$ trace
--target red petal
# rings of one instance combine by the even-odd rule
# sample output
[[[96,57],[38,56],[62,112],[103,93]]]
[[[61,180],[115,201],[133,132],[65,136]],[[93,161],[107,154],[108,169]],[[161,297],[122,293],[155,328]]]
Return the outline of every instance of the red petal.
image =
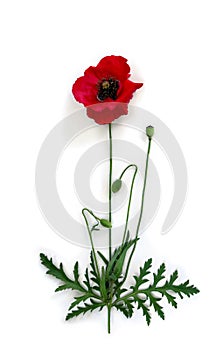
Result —
[[[96,123],[101,124],[108,124],[123,115],[126,115],[128,112],[128,104],[124,103],[110,102],[103,102],[105,103],[100,103],[90,106],[87,107],[87,114],[90,118],[94,119]]]
[[[130,68],[128,64],[126,63],[127,61],[128,60],[121,56],[117,56],[111,55],[113,56],[107,56],[100,60],[100,61],[96,67],[96,69],[100,72],[101,78],[106,78],[104,79],[111,77],[116,78],[116,79],[121,81],[125,80],[130,76],[129,71],[130,73]]]
[[[78,102],[83,103],[85,107],[86,106],[96,103],[98,103],[97,96],[98,87],[97,86],[99,80],[97,76],[97,72],[95,68],[96,67],[90,67],[85,71],[85,75],[77,79],[73,85],[72,92],[75,98]]]
[[[119,92],[118,93],[118,97],[116,101],[119,102],[129,103],[129,102],[132,98],[135,91],[143,86],[143,83],[135,83],[129,80],[125,80],[127,81],[124,81]]]

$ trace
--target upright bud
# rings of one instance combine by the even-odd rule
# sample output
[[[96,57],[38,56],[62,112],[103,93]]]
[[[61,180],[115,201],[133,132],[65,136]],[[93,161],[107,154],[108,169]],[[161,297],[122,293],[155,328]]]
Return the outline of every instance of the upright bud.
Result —
[[[149,139],[153,139],[152,138],[154,134],[154,127],[150,125],[150,127],[149,125],[146,129],[146,133],[149,138]]]

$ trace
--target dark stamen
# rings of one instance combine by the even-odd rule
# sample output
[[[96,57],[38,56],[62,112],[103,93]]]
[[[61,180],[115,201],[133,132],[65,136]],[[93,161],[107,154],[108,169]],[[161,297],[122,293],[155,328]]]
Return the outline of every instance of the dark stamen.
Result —
[[[107,98],[111,98],[112,100],[116,100],[117,98],[117,93],[119,86],[119,81],[112,78],[108,78],[110,79],[103,79],[100,83],[97,97],[99,101],[103,101]]]

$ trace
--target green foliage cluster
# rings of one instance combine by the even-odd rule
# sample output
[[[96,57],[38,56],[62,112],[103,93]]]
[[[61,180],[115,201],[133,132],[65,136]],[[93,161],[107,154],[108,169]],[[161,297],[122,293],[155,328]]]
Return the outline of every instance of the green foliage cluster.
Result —
[[[63,283],[55,290],[56,292],[71,289],[76,292],[73,300],[69,308],[66,320],[76,317],[82,314],[96,310],[100,311],[105,307],[110,309],[115,308],[123,314],[126,318],[131,318],[136,308],[142,311],[148,325],[150,325],[152,314],[152,309],[164,320],[165,317],[162,304],[162,300],[166,298],[169,304],[177,309],[177,296],[181,299],[185,296],[189,297],[200,292],[194,285],[190,285],[189,280],[182,283],[177,283],[178,275],[177,269],[168,279],[165,276],[166,269],[165,264],[161,264],[157,272],[151,275],[152,259],[148,259],[140,269],[138,274],[133,276],[134,282],[127,290],[123,285],[125,281],[123,272],[126,255],[129,249],[134,245],[136,240],[129,240],[115,250],[110,261],[100,252],[97,252],[102,262],[99,274],[98,274],[94,259],[94,254],[90,253],[90,269],[86,268],[83,280],[80,279],[78,261],[74,266],[72,279],[67,276],[64,270],[62,262],[58,267],[44,254],[40,254],[41,263],[46,267],[47,271],[46,273],[53,276]]]

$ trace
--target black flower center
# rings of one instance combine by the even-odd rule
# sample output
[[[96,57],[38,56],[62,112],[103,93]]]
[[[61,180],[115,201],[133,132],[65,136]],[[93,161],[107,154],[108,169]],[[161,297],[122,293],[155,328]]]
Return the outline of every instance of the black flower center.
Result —
[[[117,93],[119,86],[119,81],[112,78],[108,78],[110,79],[103,79],[100,83],[99,85],[97,97],[99,101],[103,101],[107,98],[111,98],[112,100],[116,100],[117,98]]]

